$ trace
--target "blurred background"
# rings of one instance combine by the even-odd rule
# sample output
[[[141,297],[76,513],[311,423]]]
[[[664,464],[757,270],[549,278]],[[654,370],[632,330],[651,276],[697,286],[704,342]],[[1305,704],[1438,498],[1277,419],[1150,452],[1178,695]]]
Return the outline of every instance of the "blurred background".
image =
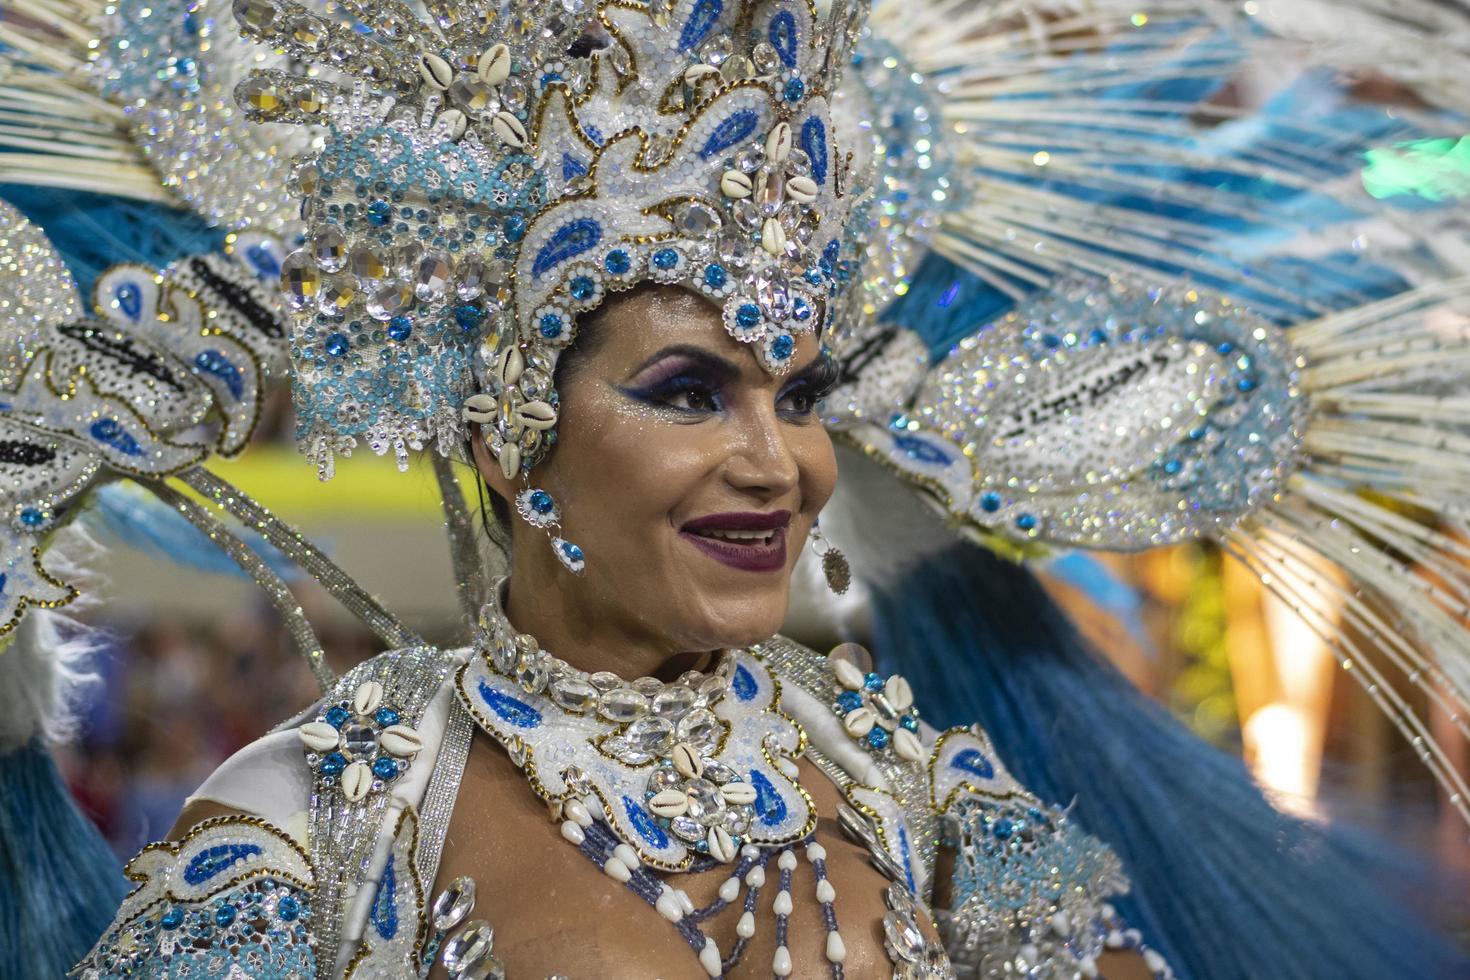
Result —
[[[1437,861],[1470,870],[1470,847],[1408,743],[1377,710],[1327,646],[1236,562],[1209,546],[1187,545],[1129,558],[1056,557],[1037,570],[1048,588],[1102,654],[1206,739],[1244,757],[1281,806],[1299,813],[1344,818],[1431,853]],[[245,579],[162,558],[157,542],[194,532],[155,525],[168,511],[146,511],[147,533],[102,533],[93,566],[104,581],[93,591],[103,599],[82,616],[106,638],[95,663],[102,680],[87,691],[81,737],[58,753],[74,794],[122,858],[167,833],[189,792],[231,753],[311,703],[316,684],[291,650],[269,605]],[[290,443],[289,404],[279,392],[259,442],[237,462],[216,462],[212,468],[297,526],[431,643],[464,643],[434,478],[426,462],[400,474],[391,461],[365,454],[341,461],[329,491]],[[338,672],[379,651],[374,640],[313,583],[293,584]],[[786,632],[821,650],[846,637],[798,609]],[[478,498],[466,472],[465,484],[472,506]]]

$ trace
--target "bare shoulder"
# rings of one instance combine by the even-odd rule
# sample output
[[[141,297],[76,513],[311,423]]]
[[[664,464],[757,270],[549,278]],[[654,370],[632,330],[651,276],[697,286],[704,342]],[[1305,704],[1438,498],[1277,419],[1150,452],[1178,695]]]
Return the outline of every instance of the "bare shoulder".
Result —
[[[226,805],[210,799],[193,799],[188,801],[168,834],[167,839],[171,841],[181,841],[193,827],[211,818],[234,816],[247,816],[240,809]]]

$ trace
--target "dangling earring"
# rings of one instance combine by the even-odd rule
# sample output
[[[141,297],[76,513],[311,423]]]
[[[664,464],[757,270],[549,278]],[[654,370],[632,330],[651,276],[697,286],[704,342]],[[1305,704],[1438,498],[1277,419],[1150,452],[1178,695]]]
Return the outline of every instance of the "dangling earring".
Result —
[[[828,541],[820,530],[818,523],[814,521],[810,534],[813,550],[821,557],[824,576],[831,591],[840,596],[847,592],[851,583],[851,571],[849,563],[845,555]]]
[[[560,511],[554,499],[547,491],[539,488],[527,487],[516,495],[516,510],[529,525],[547,531],[556,557],[571,573],[580,575],[585,567],[584,554],[579,546],[553,533],[551,529],[560,530]]]

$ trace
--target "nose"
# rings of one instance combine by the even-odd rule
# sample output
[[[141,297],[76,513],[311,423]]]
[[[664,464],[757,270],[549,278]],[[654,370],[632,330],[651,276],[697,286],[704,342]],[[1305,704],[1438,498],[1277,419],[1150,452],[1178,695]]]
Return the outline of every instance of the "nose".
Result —
[[[789,426],[783,425],[772,406],[767,409],[741,413],[736,419],[730,455],[725,466],[725,478],[735,489],[773,499],[788,493],[798,485],[800,478],[800,465],[789,438]]]

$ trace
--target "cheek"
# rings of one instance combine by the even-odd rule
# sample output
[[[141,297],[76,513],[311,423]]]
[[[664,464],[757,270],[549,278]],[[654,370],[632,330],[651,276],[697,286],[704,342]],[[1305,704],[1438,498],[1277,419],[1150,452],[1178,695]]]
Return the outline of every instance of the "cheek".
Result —
[[[814,423],[803,429],[793,449],[800,470],[803,499],[803,512],[813,516],[825,506],[835,490],[838,474],[835,450],[829,435],[824,426]]]

